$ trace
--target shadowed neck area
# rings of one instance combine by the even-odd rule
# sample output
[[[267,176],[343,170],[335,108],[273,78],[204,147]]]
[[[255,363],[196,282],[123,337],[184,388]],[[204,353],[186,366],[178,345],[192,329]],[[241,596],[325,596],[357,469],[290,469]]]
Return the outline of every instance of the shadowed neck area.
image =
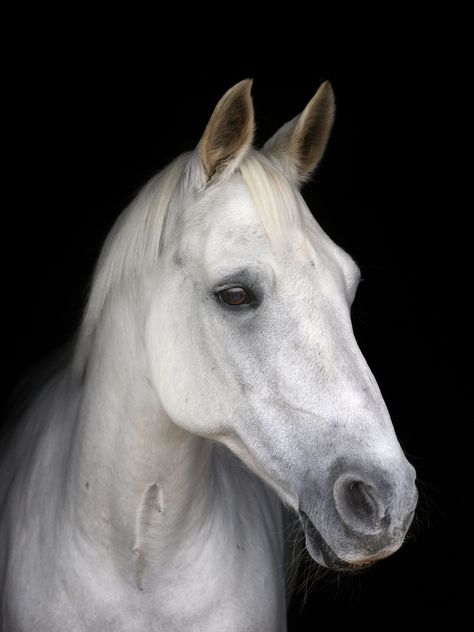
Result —
[[[145,356],[133,311],[127,299],[122,296],[109,305],[99,326],[84,382],[77,419],[68,477],[70,507],[74,521],[81,523],[81,531],[88,540],[112,546],[117,557],[130,573],[131,565],[140,585],[144,561],[144,548],[153,542],[154,554],[163,557],[189,538],[189,531],[199,530],[212,512],[210,505],[214,502],[212,442],[179,429],[166,415],[146,374]]]

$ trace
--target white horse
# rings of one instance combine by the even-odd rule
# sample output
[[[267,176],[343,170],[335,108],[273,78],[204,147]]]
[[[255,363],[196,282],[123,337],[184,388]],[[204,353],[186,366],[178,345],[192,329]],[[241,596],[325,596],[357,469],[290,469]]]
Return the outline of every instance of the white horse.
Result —
[[[254,124],[249,80],[232,87],[218,103],[196,150],[180,157],[148,183],[116,223],[102,251],[72,359],[41,390],[16,429],[3,460],[0,576],[2,584],[2,619],[4,632],[83,631],[238,631],[273,632],[286,629],[284,542],[285,511],[300,517],[310,555],[320,564],[335,569],[353,569],[392,554],[402,543],[416,506],[415,472],[402,453],[379,389],[354,339],[349,312],[359,279],[358,267],[317,225],[299,192],[299,184],[314,170],[325,149],[334,117],[334,97],[329,83],[323,84],[301,115],[284,125],[259,153],[251,147]]]

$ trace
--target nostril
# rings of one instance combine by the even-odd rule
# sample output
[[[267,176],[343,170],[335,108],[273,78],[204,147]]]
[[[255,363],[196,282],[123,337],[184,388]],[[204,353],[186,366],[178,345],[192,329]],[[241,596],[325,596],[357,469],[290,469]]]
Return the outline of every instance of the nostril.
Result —
[[[380,517],[379,506],[376,500],[375,490],[368,484],[361,480],[343,477],[336,481],[334,492],[334,497],[337,510],[343,522],[353,529],[365,532],[380,528],[381,515]]]
[[[354,481],[347,486],[347,501],[350,506],[351,511],[358,516],[361,521],[372,522],[377,519],[377,507],[371,495],[370,488],[366,484],[361,481]]]

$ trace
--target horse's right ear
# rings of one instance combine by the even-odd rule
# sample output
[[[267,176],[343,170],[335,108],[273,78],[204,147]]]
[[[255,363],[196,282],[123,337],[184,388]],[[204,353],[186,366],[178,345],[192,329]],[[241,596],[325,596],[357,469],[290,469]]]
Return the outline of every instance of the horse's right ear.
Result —
[[[247,79],[236,84],[225,93],[216,106],[197,148],[208,181],[216,174],[227,170],[234,171],[252,143],[254,130],[254,113],[251,93],[252,79]]]

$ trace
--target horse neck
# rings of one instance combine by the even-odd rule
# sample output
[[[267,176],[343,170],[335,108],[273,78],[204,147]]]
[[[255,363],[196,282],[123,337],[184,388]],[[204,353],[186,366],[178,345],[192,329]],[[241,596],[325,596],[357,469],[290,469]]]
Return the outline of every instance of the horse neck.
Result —
[[[184,537],[183,529],[205,519],[212,492],[211,442],[181,430],[167,416],[147,377],[145,351],[133,311],[116,302],[104,315],[96,335],[86,374],[73,445],[68,496],[74,524],[81,524],[82,532],[91,534],[94,542],[101,541],[112,546],[128,567],[132,557],[140,554],[141,543],[155,534],[158,548],[160,539],[168,550],[173,549],[171,541]]]

